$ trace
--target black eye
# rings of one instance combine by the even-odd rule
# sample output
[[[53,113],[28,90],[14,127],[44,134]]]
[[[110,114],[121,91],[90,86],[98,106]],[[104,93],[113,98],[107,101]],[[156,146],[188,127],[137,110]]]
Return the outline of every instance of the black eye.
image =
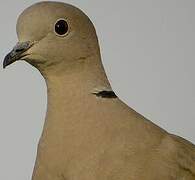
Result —
[[[68,24],[65,20],[61,19],[62,20],[58,20],[55,25],[55,31],[58,35],[62,36],[66,34],[68,31],[68,27],[69,29]]]

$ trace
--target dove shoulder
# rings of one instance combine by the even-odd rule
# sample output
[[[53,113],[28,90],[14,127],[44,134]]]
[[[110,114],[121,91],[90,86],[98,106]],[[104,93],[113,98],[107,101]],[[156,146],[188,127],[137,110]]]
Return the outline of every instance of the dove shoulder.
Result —
[[[194,145],[190,142],[178,136],[171,134],[167,134],[162,140],[162,141],[157,150],[156,156],[160,164],[157,170],[158,171],[161,169],[163,173],[162,176],[166,177],[167,179],[174,180],[195,180],[195,145]],[[155,169],[154,167],[153,170]]]

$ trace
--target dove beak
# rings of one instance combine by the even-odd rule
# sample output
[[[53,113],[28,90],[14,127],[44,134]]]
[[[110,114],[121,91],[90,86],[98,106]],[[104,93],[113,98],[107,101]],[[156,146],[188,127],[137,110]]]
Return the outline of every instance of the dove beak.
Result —
[[[18,42],[14,48],[13,48],[11,52],[6,55],[3,62],[3,68],[5,68],[9,65],[13,63],[18,60],[19,60],[25,56],[27,56],[23,53],[26,52],[32,45],[32,43],[28,41],[26,42]]]

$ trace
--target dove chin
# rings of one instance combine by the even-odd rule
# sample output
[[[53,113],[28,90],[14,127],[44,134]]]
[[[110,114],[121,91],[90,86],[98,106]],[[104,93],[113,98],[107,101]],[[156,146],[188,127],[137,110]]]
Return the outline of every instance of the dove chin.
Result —
[[[26,42],[21,42],[17,43],[15,47],[13,48],[11,52],[6,55],[3,62],[3,68],[5,68],[9,65],[19,60],[24,60],[26,56],[30,55],[25,53],[32,45],[32,43],[28,41]]]

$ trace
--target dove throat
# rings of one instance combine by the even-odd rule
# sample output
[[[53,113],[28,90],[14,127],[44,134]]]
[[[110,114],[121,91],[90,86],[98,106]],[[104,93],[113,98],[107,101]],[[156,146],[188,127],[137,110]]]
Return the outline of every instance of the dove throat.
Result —
[[[57,118],[61,122],[69,121],[69,116],[73,116],[71,114],[84,113],[86,112],[79,112],[85,106],[89,107],[85,110],[89,110],[91,101],[97,102],[97,97],[101,98],[101,92],[104,96],[106,90],[110,90],[112,93],[111,87],[108,80],[106,75],[102,64],[100,55],[95,55],[95,56],[84,58],[86,59],[80,59],[74,64],[69,65],[69,67],[65,66],[64,67],[67,67],[58,71],[54,69],[61,69],[53,66],[53,70],[45,71],[43,75],[45,79],[47,87],[48,101],[47,114],[48,114],[47,118],[52,117],[55,113],[57,117],[52,119],[56,120]],[[60,67],[63,67],[63,65],[59,64]],[[115,95],[110,93],[113,97]],[[95,96],[95,90],[97,93]]]

